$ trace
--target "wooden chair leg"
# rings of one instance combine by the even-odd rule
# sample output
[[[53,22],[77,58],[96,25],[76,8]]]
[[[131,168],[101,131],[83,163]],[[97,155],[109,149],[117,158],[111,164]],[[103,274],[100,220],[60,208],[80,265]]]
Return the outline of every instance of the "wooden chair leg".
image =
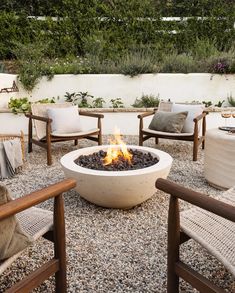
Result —
[[[159,138],[157,136],[155,139],[155,144],[158,144],[159,142]]]
[[[51,138],[50,134],[51,130],[51,126],[50,123],[47,123],[46,132],[46,142],[47,158],[47,165],[52,165],[52,159],[51,144]]]
[[[29,118],[28,133],[28,153],[32,152],[32,118]]]
[[[77,146],[78,144],[78,139],[75,139],[74,141],[74,145]]]
[[[51,142],[49,143],[47,143],[47,165],[52,165],[52,157],[51,146]]]
[[[204,151],[205,147],[205,138],[203,138],[202,144],[202,148]]]
[[[98,122],[97,127],[99,128],[98,141],[98,145],[102,145],[102,129],[101,118],[98,118]]]
[[[56,289],[56,293],[66,293],[67,291],[66,265],[66,251],[65,230],[64,209],[64,202],[63,197],[64,196],[60,195],[59,196],[55,198],[54,213],[54,237],[55,241],[54,246],[55,258],[59,260],[59,270],[55,275]]]
[[[179,261],[180,236],[180,229],[179,208],[178,199],[175,197],[171,196],[168,217],[168,252],[167,250],[168,255],[167,264],[168,268],[167,275],[167,293],[179,293],[179,278],[175,271],[175,263]]]
[[[202,128],[202,138],[203,136],[202,145],[202,149],[206,148],[205,147],[205,142],[206,128],[206,117],[207,116],[203,117]]]
[[[198,151],[198,139],[196,139],[195,141],[194,139],[193,148],[193,161],[197,161]]]
[[[98,135],[98,145],[102,145],[102,135],[101,130]]]

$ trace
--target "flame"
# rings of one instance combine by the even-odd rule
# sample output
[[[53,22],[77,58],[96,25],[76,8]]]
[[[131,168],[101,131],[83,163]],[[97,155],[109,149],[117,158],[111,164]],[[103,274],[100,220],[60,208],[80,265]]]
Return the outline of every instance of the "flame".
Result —
[[[132,155],[128,150],[126,144],[122,141],[120,131],[118,128],[115,128],[114,135],[114,139],[111,139],[110,141],[110,145],[107,151],[107,153],[104,159],[103,160],[103,164],[105,165],[109,165],[116,162],[120,159],[123,159],[124,157],[124,160],[128,161],[129,164],[131,164]]]

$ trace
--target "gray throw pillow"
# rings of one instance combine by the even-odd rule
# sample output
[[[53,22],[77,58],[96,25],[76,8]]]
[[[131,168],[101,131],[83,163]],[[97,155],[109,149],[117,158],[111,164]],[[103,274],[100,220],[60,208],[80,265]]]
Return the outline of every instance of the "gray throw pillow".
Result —
[[[154,116],[149,126],[149,129],[157,131],[175,133],[181,133],[182,130],[184,125],[185,120],[187,117],[188,111],[175,113],[171,112],[157,111],[154,115]]]
[[[14,215],[0,221],[0,260],[3,260],[10,257],[15,254],[26,248],[32,242],[28,235],[27,234],[23,232],[17,219]],[[1,185],[0,186],[0,205],[2,205],[12,200],[8,191],[5,186]]]

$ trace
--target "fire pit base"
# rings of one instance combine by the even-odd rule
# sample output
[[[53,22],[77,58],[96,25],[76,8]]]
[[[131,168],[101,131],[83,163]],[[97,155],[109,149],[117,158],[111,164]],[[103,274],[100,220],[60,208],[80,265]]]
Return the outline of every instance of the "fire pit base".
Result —
[[[136,170],[120,171],[102,171],[85,168],[78,165],[74,162],[80,155],[88,155],[101,150],[107,151],[109,145],[104,145],[102,146],[98,146],[80,149],[67,154],[61,158],[61,164],[66,177],[74,178],[77,182],[77,186],[76,189],[79,194],[88,201],[103,207],[128,209],[140,204],[148,199],[156,192],[155,183],[156,179],[161,178],[165,178],[168,176],[172,163],[172,157],[168,154],[162,151],[147,147],[128,145],[128,149],[136,149],[143,152],[150,152],[153,156],[158,158],[159,162],[149,167]]]

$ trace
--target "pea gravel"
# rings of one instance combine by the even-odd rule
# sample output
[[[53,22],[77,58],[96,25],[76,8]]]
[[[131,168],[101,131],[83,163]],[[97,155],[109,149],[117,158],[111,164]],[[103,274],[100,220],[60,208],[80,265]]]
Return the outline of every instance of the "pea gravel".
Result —
[[[67,235],[68,287],[68,292],[87,292],[92,293],[121,292],[125,293],[132,292],[166,292],[166,269],[168,196],[159,191],[148,201],[130,210],[119,210],[102,208],[89,203],[80,197],[73,189],[65,194],[65,211]],[[59,163],[60,156],[77,148],[71,142],[58,143],[53,146],[53,155],[54,163],[51,167],[46,166],[46,154],[44,149],[34,146],[34,152],[28,155],[23,171],[11,179],[5,179],[2,183],[7,185],[15,198],[58,181],[65,178]],[[199,159],[196,163],[192,161],[192,143],[173,141],[161,140],[159,145],[155,146],[153,139],[145,142],[145,146],[156,147],[169,153],[175,159],[168,179],[213,196],[222,192],[209,186],[203,177],[203,151],[199,150]],[[231,293],[234,289],[233,278],[218,261],[192,240],[182,246],[181,257],[196,269]],[[45,240],[40,240],[27,250],[0,278],[0,292],[4,292],[7,288],[53,255],[52,245]],[[54,292],[54,278],[52,277],[38,288],[34,292]],[[139,139],[135,136],[125,136],[124,140],[128,143],[137,145]],[[198,292],[181,281],[181,292]],[[79,148],[90,146],[95,144],[86,140],[79,142]],[[42,208],[53,209],[52,201],[41,204]],[[188,208],[188,204],[182,203],[181,208]],[[108,137],[104,136],[104,143],[108,142]]]

